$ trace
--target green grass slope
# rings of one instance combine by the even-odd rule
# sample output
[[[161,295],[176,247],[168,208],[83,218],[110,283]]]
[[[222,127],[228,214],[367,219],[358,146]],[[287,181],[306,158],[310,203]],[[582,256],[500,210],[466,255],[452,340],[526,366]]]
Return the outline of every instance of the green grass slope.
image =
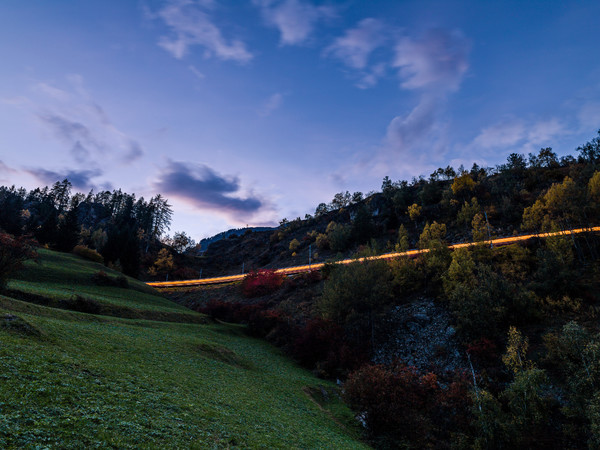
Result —
[[[39,262],[28,261],[24,270],[19,273],[15,279],[9,282],[8,286],[11,296],[23,300],[60,308],[120,317],[186,322],[203,320],[199,315],[162,297],[156,295],[156,291],[136,279],[128,278],[129,288],[113,286],[98,286],[93,281],[92,276],[100,271],[105,271],[113,281],[122,274],[106,268],[101,264],[92,262],[77,256],[41,249]]]
[[[338,399],[335,386],[313,377],[265,342],[248,338],[238,326],[209,323],[201,316],[155,295],[146,287],[130,279],[130,289],[98,287],[86,281],[98,268],[95,264],[67,255],[43,251],[40,265],[30,263],[18,280],[11,282],[9,293],[22,292],[63,300],[71,295],[82,295],[95,301],[103,307],[116,306],[146,314],[182,314],[170,322],[92,314],[51,307],[0,295],[0,448],[107,448],[154,448],[159,447],[206,448],[362,448],[351,414]]]

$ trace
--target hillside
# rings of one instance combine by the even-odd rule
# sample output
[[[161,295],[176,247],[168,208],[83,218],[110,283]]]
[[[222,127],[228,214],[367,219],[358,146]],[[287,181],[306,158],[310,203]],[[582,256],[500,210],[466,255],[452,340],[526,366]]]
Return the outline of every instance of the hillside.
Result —
[[[528,157],[512,153],[505,164],[492,168],[454,169],[450,166],[409,182],[383,179],[382,192],[367,195],[339,193],[329,205],[319,204],[314,215],[283,222],[271,233],[249,233],[212,243],[200,262],[206,275],[239,273],[241,267],[258,269],[238,284],[167,290],[173,300],[218,319],[245,325],[248,333],[268,340],[323,378],[344,380],[344,399],[363,420],[369,443],[379,448],[592,448],[600,447],[600,295],[600,235],[591,228],[600,224],[600,135],[578,149],[580,155],[559,158],[549,147]],[[376,254],[410,248],[427,250],[413,259],[373,260],[342,265],[325,264],[322,271],[286,278],[268,269],[308,263],[309,251],[314,261],[325,262],[344,257]],[[554,235],[491,248],[488,238],[554,231]],[[479,244],[450,251],[447,244],[472,241]],[[579,227],[587,231],[575,235],[568,232]]]
[[[575,228],[595,225],[590,197],[585,195],[585,186],[597,168],[596,158],[600,155],[600,138],[595,138],[579,149],[582,154],[578,159],[568,155],[559,159],[551,148],[541,149],[539,154],[522,155],[514,153],[509,156],[506,163],[493,167],[481,167],[476,164],[469,170],[460,167],[457,171],[451,167],[437,169],[430,176],[396,181],[384,177],[380,192],[360,193],[339,192],[329,204],[321,203],[312,215],[291,220],[283,219],[277,229],[270,231],[259,231],[230,236],[210,244],[202,257],[192,262],[205,277],[233,274],[260,268],[275,268],[306,264],[310,261],[317,262],[351,257],[358,254],[391,252],[400,248],[417,248],[425,225],[435,223],[445,226],[444,240],[450,243],[466,242],[490,236],[502,237],[532,231]],[[571,215],[567,220],[558,212],[550,214],[542,224],[543,215],[524,225],[523,214],[555,184],[560,185],[567,177],[580,191],[569,200],[577,204],[556,205],[552,208],[568,208]],[[562,222],[555,220],[560,215]]]
[[[4,448],[34,447],[93,448],[112,446],[121,448],[156,447],[229,448],[233,447],[304,448],[317,447],[360,448],[352,416],[339,399],[335,385],[316,378],[289,360],[269,344],[246,336],[238,326],[217,323],[165,299],[141,283],[128,277],[126,287],[97,285],[91,278],[101,268],[111,280],[118,280],[121,274],[74,256],[40,249],[40,262],[27,262],[25,270],[9,283],[7,291],[0,298],[0,445]],[[94,309],[97,315],[77,311]]]

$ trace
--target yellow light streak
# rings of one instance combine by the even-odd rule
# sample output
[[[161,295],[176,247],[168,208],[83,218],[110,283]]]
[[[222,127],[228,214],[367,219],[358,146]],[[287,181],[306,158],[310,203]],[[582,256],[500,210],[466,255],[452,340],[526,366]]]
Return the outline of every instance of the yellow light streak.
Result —
[[[544,238],[562,235],[570,235],[588,232],[596,232],[600,231],[600,226],[584,228],[562,231],[508,237],[476,242],[460,243],[449,245],[448,248],[452,249],[468,247],[478,245],[491,245],[496,246],[507,245],[535,238]],[[233,275],[193,280],[158,282],[148,282],[147,285],[158,288],[193,286],[207,285],[212,284],[219,284],[243,280],[246,274]],[[375,256],[341,260],[333,263],[336,264],[349,264],[355,262],[363,262],[369,260],[389,259],[403,257],[415,257],[420,254],[428,252],[428,249],[415,249],[402,252],[396,252]],[[306,272],[313,270],[321,270],[325,264],[323,263],[298,266],[276,269],[275,272],[287,275],[296,274]]]

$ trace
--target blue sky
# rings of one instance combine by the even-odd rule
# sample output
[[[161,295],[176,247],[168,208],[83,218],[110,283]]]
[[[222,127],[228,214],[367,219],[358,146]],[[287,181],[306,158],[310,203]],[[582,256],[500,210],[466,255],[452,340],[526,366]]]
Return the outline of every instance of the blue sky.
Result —
[[[278,220],[313,213],[317,203],[330,201],[336,192],[379,190],[384,175],[396,180],[433,172],[439,166],[499,165],[510,152],[529,153],[550,145],[559,155],[574,154],[577,146],[594,137],[600,126],[600,31],[596,20],[600,15],[600,1],[416,1],[216,0],[80,1],[2,0],[0,8],[0,183],[32,188],[68,177],[79,191],[119,188],[148,198],[160,192],[174,205],[173,231],[184,230],[198,240],[234,226],[278,224]]]

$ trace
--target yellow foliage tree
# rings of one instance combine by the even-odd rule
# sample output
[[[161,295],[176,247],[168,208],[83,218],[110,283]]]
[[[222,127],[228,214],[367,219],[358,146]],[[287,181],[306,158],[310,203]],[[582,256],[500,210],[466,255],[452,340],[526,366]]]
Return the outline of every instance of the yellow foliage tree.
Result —
[[[172,256],[166,248],[164,248],[159,251],[157,258],[149,270],[150,275],[155,276],[160,274],[161,275],[169,274],[175,268],[175,264]]]
[[[469,193],[473,191],[476,185],[476,183],[472,178],[468,172],[464,172],[464,173],[454,179],[452,186],[451,184],[451,189],[454,195],[457,196],[461,195],[464,193]]]

